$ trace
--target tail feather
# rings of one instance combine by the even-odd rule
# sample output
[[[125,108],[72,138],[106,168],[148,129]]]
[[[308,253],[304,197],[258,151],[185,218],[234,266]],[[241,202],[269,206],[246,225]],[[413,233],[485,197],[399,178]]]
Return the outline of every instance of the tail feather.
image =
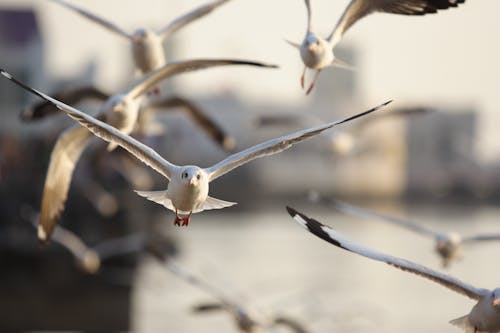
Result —
[[[138,190],[134,191],[139,195],[149,200],[164,206],[165,207],[170,210],[175,211],[175,209],[170,199],[168,198],[167,191],[136,191]]]
[[[460,317],[458,318],[450,321],[450,324],[462,329],[467,333],[474,333],[475,331],[475,329],[470,322],[469,319],[468,315],[464,315],[466,316]]]

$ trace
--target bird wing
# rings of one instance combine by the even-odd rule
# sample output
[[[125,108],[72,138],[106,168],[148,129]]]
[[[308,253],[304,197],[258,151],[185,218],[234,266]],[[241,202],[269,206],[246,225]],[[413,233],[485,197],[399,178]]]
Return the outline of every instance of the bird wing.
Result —
[[[61,5],[80,14],[81,15],[94,22],[113,32],[118,34],[130,40],[131,35],[113,23],[104,19],[93,14],[88,11],[62,0],[52,0],[52,1]]]
[[[439,10],[457,6],[466,0],[352,0],[339,20],[336,26],[327,39],[332,45],[336,45],[341,39],[345,32],[355,23],[359,20],[368,15],[375,12],[381,12],[406,15],[423,15],[431,13],[435,13]]]
[[[49,167],[46,176],[42,199],[40,217],[38,229],[38,236],[41,242],[47,242],[51,235],[58,219],[63,211],[72,177],[74,169],[82,153],[92,138],[92,135],[86,128],[78,126],[70,128],[60,135],[51,154]]]
[[[144,76],[129,87],[123,93],[135,98],[139,96],[148,90],[160,81],[171,76],[181,73],[194,71],[207,68],[214,67],[232,65],[246,65],[270,68],[275,68],[278,66],[265,64],[258,62],[242,60],[226,59],[199,59],[197,60],[193,60],[176,62],[172,62]]]
[[[217,0],[198,7],[191,11],[177,18],[171,22],[163,28],[158,32],[162,40],[164,40],[178,30],[192,22],[212,12],[213,10],[229,1],[229,0]]]
[[[462,242],[465,243],[475,242],[482,241],[496,241],[500,240],[500,234],[481,234],[477,235],[464,237],[462,238]]]
[[[421,265],[416,264],[410,261],[385,254],[357,244],[347,239],[338,233],[333,229],[287,206],[288,213],[300,224],[310,232],[328,242],[340,248],[374,260],[384,262],[399,269],[416,274],[440,284],[452,290],[475,300],[479,300],[485,295],[490,292],[485,289],[476,288],[450,276],[430,269]]]
[[[0,70],[0,74],[12,81],[26,90],[46,100],[51,102],[61,110],[77,121],[97,136],[108,142],[112,142],[117,144],[129,152],[139,160],[170,180],[172,174],[177,170],[178,166],[175,165],[162,158],[159,154],[149,147],[143,144],[131,137],[122,133],[115,128],[76,109],[50,97],[39,91],[32,88],[17,80],[4,70]]]
[[[428,228],[409,220],[401,218],[378,213],[343,202],[339,200],[332,199],[327,201],[335,208],[345,214],[352,215],[364,218],[371,219],[375,219],[380,221],[387,222],[406,228],[412,231],[417,232],[424,235],[430,236],[434,238],[438,236],[439,234]]]
[[[151,106],[157,108],[164,108],[168,109],[177,108],[182,108],[181,110],[187,114],[194,123],[196,125],[223,148],[227,150],[230,150],[234,148],[234,139],[230,136],[217,124],[210,118],[196,105],[190,101],[180,96],[171,96],[162,100],[153,102]]]
[[[275,154],[283,151],[289,148],[294,144],[302,141],[319,134],[326,130],[335,126],[355,119],[376,111],[390,103],[392,101],[388,101],[367,111],[357,114],[353,116],[329,123],[300,131],[264,142],[232,155],[205,170],[209,176],[209,181],[214,180],[237,167],[247,163],[252,160],[258,158]]]
[[[96,99],[102,101],[107,100],[110,96],[97,88],[93,86],[84,86],[82,87],[67,89],[53,93],[54,98],[70,105],[74,105],[86,99]],[[50,102],[44,100],[22,111],[21,116],[21,120],[28,122],[42,119],[53,114],[59,113],[58,109]]]
[[[56,225],[52,237],[53,240],[69,250],[73,254],[75,258],[81,259],[84,254],[89,250],[88,246],[73,232],[61,226]]]
[[[307,16],[308,32],[312,31],[312,12],[310,2],[310,0],[304,0],[307,10]]]

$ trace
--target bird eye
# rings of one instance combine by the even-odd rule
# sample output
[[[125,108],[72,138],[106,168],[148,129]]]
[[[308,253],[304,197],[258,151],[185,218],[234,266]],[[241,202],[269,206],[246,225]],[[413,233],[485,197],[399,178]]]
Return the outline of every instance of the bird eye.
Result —
[[[187,178],[188,176],[187,172],[185,172],[182,174],[182,178]]]
[[[198,181],[199,180],[201,176],[200,175],[199,173],[197,176]]]

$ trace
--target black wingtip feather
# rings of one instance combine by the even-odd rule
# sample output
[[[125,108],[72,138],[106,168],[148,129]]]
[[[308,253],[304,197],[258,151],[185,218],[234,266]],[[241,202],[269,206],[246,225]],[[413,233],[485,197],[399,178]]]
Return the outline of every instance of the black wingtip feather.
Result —
[[[286,208],[289,214],[294,218],[298,215],[300,217],[305,221],[305,227],[312,233],[318,237],[336,246],[343,248],[340,242],[336,240],[331,238],[323,229],[325,225],[303,214],[288,206]]]

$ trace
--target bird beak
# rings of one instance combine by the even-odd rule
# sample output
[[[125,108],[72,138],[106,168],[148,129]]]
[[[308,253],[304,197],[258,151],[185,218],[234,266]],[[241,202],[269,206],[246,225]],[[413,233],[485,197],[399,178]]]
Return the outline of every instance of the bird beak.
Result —
[[[307,48],[308,50],[308,51],[312,52],[316,50],[316,44],[314,43],[310,43],[312,44],[309,44]]]
[[[196,178],[195,176],[191,178],[189,182],[189,185],[194,186],[196,183]]]
[[[500,299],[495,299],[494,301],[493,299],[492,305],[495,307],[500,307]]]

